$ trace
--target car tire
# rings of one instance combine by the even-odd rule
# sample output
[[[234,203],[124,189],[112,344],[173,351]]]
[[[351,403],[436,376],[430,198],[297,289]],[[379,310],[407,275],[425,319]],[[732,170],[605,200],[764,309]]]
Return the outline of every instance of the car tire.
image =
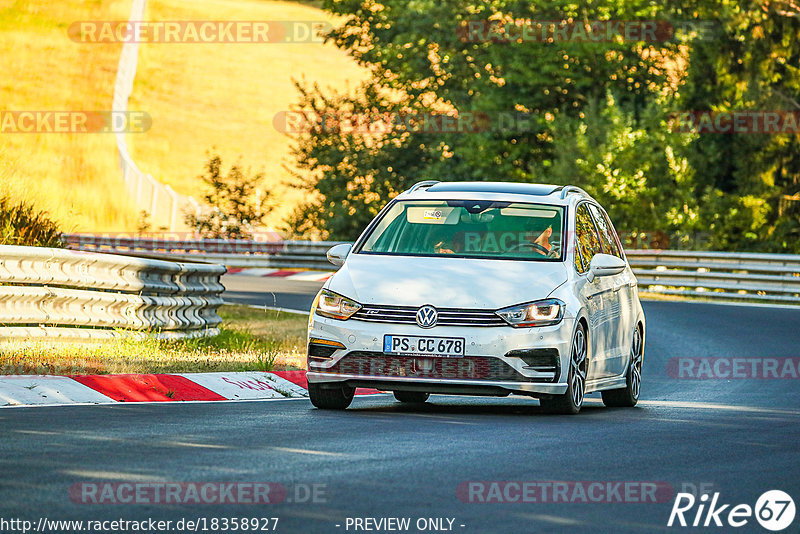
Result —
[[[308,386],[309,397],[313,406],[320,409],[337,410],[344,410],[351,404],[355,392],[355,388],[346,386],[332,387],[324,387],[319,384],[309,383]]]
[[[414,391],[394,391],[394,396],[397,401],[404,403],[418,403],[416,404],[424,403],[429,399],[429,393]]]
[[[641,377],[643,358],[643,339],[641,328],[637,327],[635,331],[631,349],[630,359],[626,379],[626,387],[617,389],[602,391],[602,399],[604,404],[608,407],[635,407],[639,399],[641,383]]]
[[[573,415],[579,413],[585,397],[586,374],[588,365],[587,354],[588,350],[585,327],[580,323],[575,332],[571,346],[570,363],[567,381],[568,385],[567,391],[563,394],[540,399],[540,404],[547,413]]]

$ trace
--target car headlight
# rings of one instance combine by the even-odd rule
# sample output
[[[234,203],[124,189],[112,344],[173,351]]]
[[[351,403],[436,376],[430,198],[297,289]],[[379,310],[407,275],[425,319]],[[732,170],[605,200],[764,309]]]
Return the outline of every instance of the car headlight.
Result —
[[[563,317],[564,311],[564,303],[557,299],[547,299],[518,305],[496,311],[496,313],[512,327],[533,327],[554,325],[560,322]]]
[[[350,299],[326,289],[323,289],[319,295],[315,312],[322,316],[336,319],[345,320],[349,318],[362,307],[360,304]]]

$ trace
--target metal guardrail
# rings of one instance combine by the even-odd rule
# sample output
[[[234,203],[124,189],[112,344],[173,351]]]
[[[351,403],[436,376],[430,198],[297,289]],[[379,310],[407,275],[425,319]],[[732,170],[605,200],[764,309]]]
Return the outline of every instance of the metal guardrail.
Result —
[[[736,300],[775,303],[800,304],[800,255],[659,250],[627,250],[626,254],[639,282],[640,289],[652,293],[697,297],[719,300]],[[241,240],[197,240],[175,241],[143,238],[83,235],[66,235],[68,244],[71,248],[187,260],[196,259],[224,264],[229,267],[255,267],[332,269],[325,256],[328,249],[339,242],[288,241],[278,242],[264,242]]]
[[[231,268],[246,268],[250,267],[319,269],[328,270],[332,268],[325,255],[329,248],[341,242],[287,241],[270,242],[265,241],[210,239],[196,239],[176,240],[122,236],[108,236],[85,234],[65,234],[68,247],[77,250],[114,253],[153,258],[162,258],[183,261],[202,261],[222,264]]]
[[[178,262],[58,249],[2,245],[0,249],[0,339],[14,337],[51,337],[108,338],[120,335],[119,328],[161,338],[195,337],[216,335],[221,321],[216,309],[222,304],[220,276],[227,271],[223,265]]]
[[[637,277],[640,289],[659,294],[701,297],[712,299],[753,301],[773,303],[800,304],[800,255],[659,250],[631,250],[626,252],[629,261]]]

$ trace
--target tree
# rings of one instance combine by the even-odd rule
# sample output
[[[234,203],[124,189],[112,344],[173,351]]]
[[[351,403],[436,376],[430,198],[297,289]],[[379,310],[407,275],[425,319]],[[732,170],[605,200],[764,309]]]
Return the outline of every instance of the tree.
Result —
[[[797,132],[774,135],[696,134],[673,131],[672,113],[684,111],[778,110],[800,112],[800,8],[794,0],[700,0],[685,5],[676,1],[658,4],[636,0],[601,0],[587,4],[555,0],[496,0],[480,3],[464,0],[326,0],[325,7],[343,20],[327,37],[372,73],[369,81],[345,95],[302,84],[298,108],[324,116],[325,112],[408,115],[474,112],[520,112],[530,119],[520,128],[488,128],[472,132],[422,131],[402,127],[372,132],[315,125],[297,138],[294,150],[297,185],[308,192],[308,199],[294,214],[289,222],[300,235],[312,233],[334,239],[353,239],[387,201],[416,181],[427,179],[572,183],[586,188],[607,206],[618,227],[633,231],[663,231],[672,234],[681,246],[692,246],[687,237],[697,231],[709,234],[705,247],[728,250],[800,251],[800,209],[785,207],[800,190],[800,137]],[[606,43],[581,40],[525,41],[464,37],[463,29],[472,23],[509,25],[519,21],[644,21],[659,19],[682,21],[685,25],[672,39],[650,42],[614,39]]]
[[[267,204],[270,194],[257,189],[263,178],[263,173],[253,174],[251,169],[244,170],[240,162],[235,163],[225,175],[223,171],[222,160],[219,155],[209,153],[209,159],[205,166],[205,173],[199,177],[210,190],[203,198],[211,209],[204,213],[186,215],[186,222],[201,236],[207,238],[219,238],[242,239],[252,238],[256,226],[262,223],[265,216],[271,209]]]
[[[692,233],[703,230],[699,220],[699,190],[695,183],[695,170],[688,164],[687,151],[694,137],[673,130],[664,114],[665,102],[657,100],[638,112],[639,120],[634,119],[634,112],[618,106],[610,93],[605,100],[585,107],[583,118],[559,121],[554,127],[555,158],[540,170],[553,183],[561,184],[578,183],[604,206],[620,233],[633,236],[644,234],[668,236],[667,240],[661,239],[662,246],[668,244],[673,248],[685,248],[694,244]]]
[[[372,72],[372,78],[351,94],[340,94],[302,85],[299,109],[314,113],[415,115],[481,112],[492,118],[501,114],[518,113],[526,117],[519,128],[500,128],[496,122],[483,130],[457,133],[408,130],[401,127],[380,133],[314,128],[298,137],[294,152],[299,185],[312,197],[290,218],[290,224],[300,235],[315,230],[324,237],[351,240],[389,199],[413,183],[421,179],[547,181],[552,177],[541,170],[557,156],[552,133],[557,121],[578,118],[589,103],[604,100],[610,92],[616,100],[638,111],[664,85],[666,73],[660,66],[661,52],[643,53],[641,42],[583,42],[577,41],[492,43],[488,40],[464,38],[463,27],[471,22],[488,23],[494,20],[562,20],[569,21],[654,19],[659,7],[607,0],[585,7],[563,1],[525,2],[502,0],[479,6],[465,0],[389,0],[379,3],[368,0],[328,0],[326,7],[346,22],[329,33],[329,38]]]
[[[798,113],[800,109],[800,6],[794,1],[744,1],[717,0],[698,2],[687,14],[716,22],[720,29],[714,39],[695,39],[689,43],[689,61],[680,99],[681,109],[717,112],[750,111],[782,111]],[[697,180],[708,188],[700,216],[713,238],[709,246],[720,249],[800,252],[800,222],[797,211],[790,210],[783,214],[778,209],[782,197],[800,192],[800,133],[774,134],[717,134],[699,135],[693,140],[689,152],[689,162],[697,170]]]

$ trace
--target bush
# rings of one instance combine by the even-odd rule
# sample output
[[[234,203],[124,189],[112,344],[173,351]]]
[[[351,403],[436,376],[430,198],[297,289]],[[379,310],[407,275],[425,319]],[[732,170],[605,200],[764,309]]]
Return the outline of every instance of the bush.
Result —
[[[0,199],[0,244],[9,245],[37,246],[46,247],[63,247],[65,243],[58,225],[44,212],[36,210],[33,206],[22,201],[13,201],[8,195],[2,195]]]
[[[251,239],[256,228],[263,223],[264,216],[272,209],[267,204],[270,194],[266,191],[259,191],[258,186],[264,178],[263,173],[253,173],[251,169],[245,170],[239,162],[232,165],[227,174],[223,173],[221,156],[209,153],[209,159],[205,166],[207,172],[199,177],[206,185],[209,191],[203,198],[212,209],[200,215],[188,214],[185,220],[202,238]]]

